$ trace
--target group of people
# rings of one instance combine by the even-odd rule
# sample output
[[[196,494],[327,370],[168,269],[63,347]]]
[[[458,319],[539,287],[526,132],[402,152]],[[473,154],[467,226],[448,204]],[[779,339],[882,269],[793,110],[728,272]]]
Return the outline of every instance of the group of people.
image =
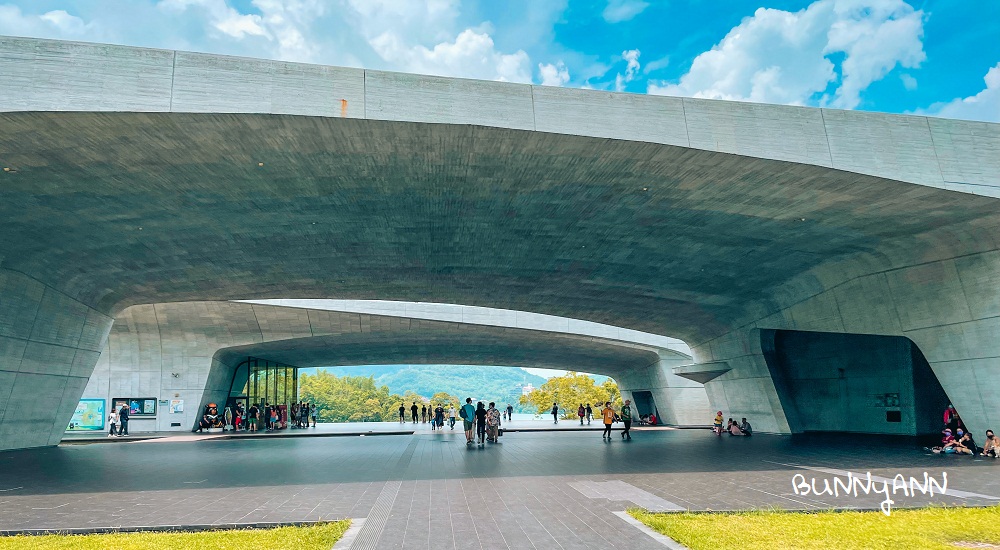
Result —
[[[604,425],[604,430],[602,434],[602,440],[609,442],[612,440],[611,433],[613,423],[619,421],[623,423],[623,429],[621,433],[621,438],[625,440],[632,440],[630,432],[632,421],[631,401],[626,399],[620,411],[616,412],[612,407],[610,401],[606,402],[601,412]],[[589,404],[588,407],[584,408],[584,413],[589,408]],[[578,416],[580,412],[578,408]]]
[[[733,418],[729,418],[725,429],[723,429],[723,421],[724,417],[722,411],[718,411],[713,423],[713,432],[720,437],[723,433],[727,433],[731,436],[751,436],[753,433],[753,429],[746,417],[742,417],[741,422],[736,422]]]
[[[954,406],[949,404],[944,412],[943,419],[944,428],[942,434],[941,444],[930,449],[935,454],[963,454],[967,455],[1000,458],[1000,443],[992,430],[986,430],[986,439],[982,449],[977,445]]]
[[[128,426],[130,410],[128,405],[123,403],[119,409],[112,409],[109,415],[109,428],[108,437],[128,437]]]
[[[261,406],[252,403],[247,410],[241,403],[237,403],[235,416],[233,418],[233,426],[236,431],[244,430],[248,432],[257,432],[259,427],[263,426],[266,432],[271,432],[281,429],[289,420],[294,428],[310,428],[310,418],[314,429],[317,425],[318,410],[315,404],[303,402],[292,405],[287,418],[284,417],[283,410],[280,406],[268,404]]]
[[[474,407],[471,398],[466,398],[465,404],[459,409],[458,414],[462,418],[466,439],[466,445],[470,446],[477,442],[479,446],[483,446],[485,442],[498,443],[500,438],[503,434],[501,427],[501,420],[503,415],[493,402],[489,402],[488,407],[480,400]],[[508,404],[507,411],[508,420],[512,414],[512,406]]]
[[[457,416],[461,416],[464,406],[458,410],[453,404],[439,403],[422,404],[418,407],[417,402],[413,401],[409,408],[411,423],[431,423],[431,430],[443,430],[446,424],[453,430],[457,421]],[[491,402],[490,407],[498,412],[497,425],[498,430],[501,417],[511,421],[514,407],[508,403],[506,408],[502,413],[495,407],[495,403]],[[400,423],[405,423],[407,409],[405,404],[401,403],[398,410]],[[467,398],[467,403],[471,403],[471,398]],[[467,438],[471,441],[471,437]]]

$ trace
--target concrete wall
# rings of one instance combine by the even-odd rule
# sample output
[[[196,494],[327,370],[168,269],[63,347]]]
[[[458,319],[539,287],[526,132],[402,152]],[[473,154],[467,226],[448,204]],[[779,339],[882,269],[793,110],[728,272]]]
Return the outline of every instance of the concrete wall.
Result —
[[[0,268],[0,450],[57,444],[68,425],[93,368],[105,343],[112,319],[25,275]]]
[[[29,110],[269,113],[476,125],[649,142],[822,166],[929,186],[996,197],[1000,196],[1000,135],[999,125],[921,117],[592,91],[321,66],[163,50],[48,40],[0,37],[0,74],[7,75],[0,89],[0,112]]]
[[[774,378],[782,380],[779,396],[786,411],[794,407],[796,423],[791,431],[845,431],[863,433],[908,435],[933,434],[940,430],[940,415],[949,402],[946,395],[923,358],[908,339],[901,337],[845,334],[782,330],[765,336],[774,340],[774,352],[765,354]],[[898,413],[898,418],[892,418],[891,412]]]
[[[737,330],[692,347],[698,361],[726,360],[734,369],[705,386],[713,405],[741,416],[759,416],[761,430],[788,433],[798,424],[795,411],[782,407],[761,348],[761,329],[782,329],[905,336],[917,346],[969,428],[978,435],[1000,424],[1000,390],[994,381],[1000,379],[1000,255],[996,250],[915,264],[852,278],[792,304]],[[844,266],[827,266],[831,270],[848,271]]]

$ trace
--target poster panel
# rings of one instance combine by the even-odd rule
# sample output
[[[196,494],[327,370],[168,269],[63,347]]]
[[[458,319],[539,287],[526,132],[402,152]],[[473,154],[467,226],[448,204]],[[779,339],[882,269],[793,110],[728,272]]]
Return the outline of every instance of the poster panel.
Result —
[[[102,399],[81,399],[78,404],[67,428],[67,431],[103,431],[105,427],[105,401]]]

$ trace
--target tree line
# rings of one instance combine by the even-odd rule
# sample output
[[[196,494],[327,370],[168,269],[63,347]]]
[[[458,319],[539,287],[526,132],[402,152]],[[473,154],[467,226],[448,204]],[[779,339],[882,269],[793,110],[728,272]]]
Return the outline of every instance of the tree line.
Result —
[[[429,402],[435,406],[442,404],[446,409],[450,406],[459,407],[460,398],[445,392],[434,393],[429,398],[409,390],[402,394],[392,393],[386,385],[377,385],[372,376],[337,376],[321,369],[314,375],[304,373],[299,376],[299,400],[316,404],[319,422],[368,422],[397,421],[399,404],[404,404],[409,419],[409,406],[414,402],[419,406]],[[536,409],[539,414],[548,414],[553,402],[558,402],[564,417],[575,417],[579,404],[596,404],[611,400],[617,411],[621,406],[621,399],[616,383],[610,379],[599,385],[589,376],[572,372],[563,376],[551,378],[540,387],[520,399],[520,404]],[[501,397],[478,396],[485,400],[495,400]],[[498,408],[503,408],[506,403],[497,402]]]

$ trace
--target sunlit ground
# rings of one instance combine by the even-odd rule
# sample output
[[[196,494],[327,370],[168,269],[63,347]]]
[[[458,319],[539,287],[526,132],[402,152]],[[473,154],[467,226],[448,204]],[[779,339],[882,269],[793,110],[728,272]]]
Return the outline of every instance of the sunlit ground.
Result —
[[[339,540],[350,525],[350,520],[334,522],[302,527],[285,527],[270,529],[209,531],[186,533],[142,532],[92,535],[57,535],[0,537],[0,548],[17,550],[82,549],[130,549],[209,548],[217,550],[230,550],[293,548],[297,550],[328,550]]]
[[[629,510],[631,515],[657,531],[694,550],[713,550],[736,549],[744,550],[803,549],[834,549],[838,550],[1000,548],[1000,507],[976,508],[953,508],[932,507],[914,510],[893,510],[890,517],[878,512],[837,512],[801,513],[766,511],[731,513],[650,513],[640,510]]]

